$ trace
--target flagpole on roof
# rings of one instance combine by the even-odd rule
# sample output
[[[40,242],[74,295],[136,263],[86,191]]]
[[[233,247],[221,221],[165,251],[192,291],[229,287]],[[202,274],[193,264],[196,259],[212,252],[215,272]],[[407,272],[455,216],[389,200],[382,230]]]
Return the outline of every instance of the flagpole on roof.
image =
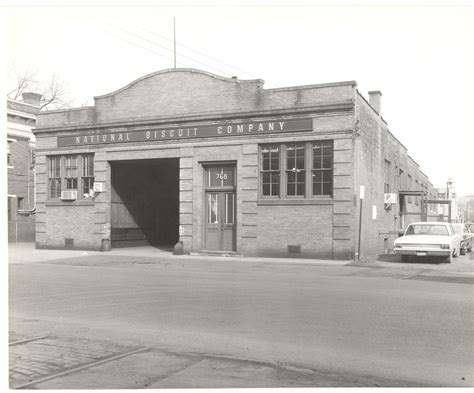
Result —
[[[176,68],[176,31],[175,16],[173,19],[174,35],[174,68]]]

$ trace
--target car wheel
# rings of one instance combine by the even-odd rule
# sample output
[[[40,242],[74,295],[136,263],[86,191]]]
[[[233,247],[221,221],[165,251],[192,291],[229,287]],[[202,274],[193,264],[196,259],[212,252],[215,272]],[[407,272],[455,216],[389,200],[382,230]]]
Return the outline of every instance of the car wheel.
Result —
[[[453,253],[450,253],[448,257],[446,258],[446,262],[449,263],[451,263],[453,258]]]
[[[401,255],[401,258],[402,262],[408,262],[409,260],[409,255]]]
[[[465,255],[467,250],[466,249],[463,242],[462,244],[461,242],[460,249],[460,255]]]

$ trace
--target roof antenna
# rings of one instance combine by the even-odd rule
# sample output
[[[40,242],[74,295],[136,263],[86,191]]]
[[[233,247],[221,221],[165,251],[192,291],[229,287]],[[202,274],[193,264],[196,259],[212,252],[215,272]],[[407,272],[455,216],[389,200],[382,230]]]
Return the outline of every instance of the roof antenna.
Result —
[[[173,19],[174,35],[174,68],[176,68],[176,31],[175,16]]]

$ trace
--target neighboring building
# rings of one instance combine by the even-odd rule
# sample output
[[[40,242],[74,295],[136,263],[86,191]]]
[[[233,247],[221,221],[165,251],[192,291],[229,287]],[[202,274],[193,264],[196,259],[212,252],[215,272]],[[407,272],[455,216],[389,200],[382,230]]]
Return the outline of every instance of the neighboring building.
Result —
[[[459,197],[458,200],[458,204],[459,214],[461,218],[462,216],[462,221],[468,223],[473,223],[474,221],[474,195],[464,195],[466,196]]]
[[[315,258],[353,259],[358,251],[360,201],[359,190],[361,185],[366,186],[362,210],[361,255],[373,255],[389,251],[398,232],[410,220],[419,219],[423,213],[421,199],[436,195],[432,185],[402,144],[395,138],[380,115],[381,92],[369,92],[369,103],[358,92],[354,81],[272,89],[264,89],[262,80],[243,80],[221,77],[195,69],[170,69],[149,74],[112,93],[95,97],[95,106],[39,113],[35,134],[37,138],[37,197],[36,244],[38,248],[106,249],[109,243],[114,247],[142,244],[173,245],[180,240],[186,252],[212,251],[257,256],[285,256]],[[418,191],[415,197],[406,195],[412,190]]]
[[[8,182],[8,242],[26,242],[35,240],[35,230],[34,211],[35,207],[34,176],[34,149],[36,140],[32,130],[36,122],[36,117],[40,110],[39,106],[41,95],[34,93],[23,93],[23,101],[7,100],[7,160]]]
[[[439,200],[445,200],[451,202],[448,204],[439,204],[438,211],[439,221],[442,221],[455,223],[463,221],[461,214],[460,216],[456,190],[453,179],[449,178],[446,184],[446,188],[437,188],[437,195]]]

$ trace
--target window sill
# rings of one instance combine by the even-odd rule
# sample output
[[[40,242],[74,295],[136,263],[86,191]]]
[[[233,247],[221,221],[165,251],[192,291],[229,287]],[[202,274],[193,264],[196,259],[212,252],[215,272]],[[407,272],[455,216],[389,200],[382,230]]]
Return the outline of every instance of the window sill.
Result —
[[[93,200],[84,200],[64,201],[60,200],[54,201],[56,200],[49,200],[51,201],[46,201],[45,204],[47,206],[91,206],[95,205]]]
[[[257,201],[257,205],[333,205],[333,198],[322,198],[320,199],[260,199]]]

